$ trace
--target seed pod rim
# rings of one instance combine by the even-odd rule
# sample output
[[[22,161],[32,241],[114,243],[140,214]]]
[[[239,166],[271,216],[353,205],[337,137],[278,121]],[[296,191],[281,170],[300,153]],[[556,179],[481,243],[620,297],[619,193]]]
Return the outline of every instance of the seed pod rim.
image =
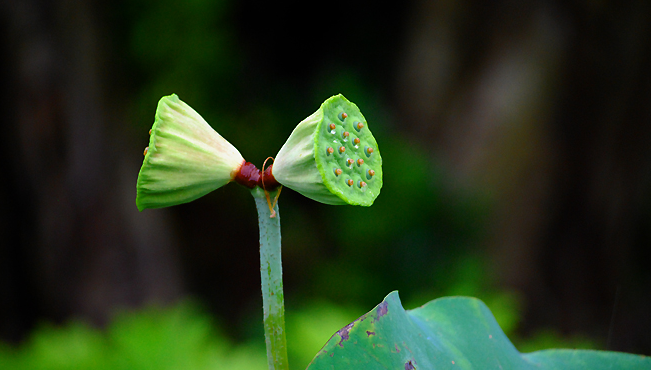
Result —
[[[318,134],[322,131],[322,125],[326,124],[325,114],[317,125],[315,133],[315,159],[317,167],[324,181],[323,182],[326,188],[347,204],[365,206],[371,206],[380,193],[382,185],[382,161],[377,142],[368,128],[367,121],[358,106],[341,94],[337,94],[324,101],[319,110],[325,112],[329,109],[331,105],[336,105],[341,100],[345,105],[349,105],[350,107],[348,112],[342,112],[338,114],[340,120],[355,116],[359,116],[367,133],[364,136],[364,141],[374,147],[375,161],[374,160],[376,176],[373,177],[375,191],[369,196],[359,200],[354,197],[350,197],[346,194],[338,187],[329,181],[324,180],[330,175],[331,171],[327,162],[317,154],[322,145],[321,140],[325,138]],[[346,130],[351,134],[360,135],[359,132]],[[350,144],[353,144],[353,139],[348,139]],[[353,167],[356,166],[354,158]],[[330,143],[323,143],[324,146]],[[363,180],[364,176],[359,176]],[[344,117],[340,116],[343,113]]]

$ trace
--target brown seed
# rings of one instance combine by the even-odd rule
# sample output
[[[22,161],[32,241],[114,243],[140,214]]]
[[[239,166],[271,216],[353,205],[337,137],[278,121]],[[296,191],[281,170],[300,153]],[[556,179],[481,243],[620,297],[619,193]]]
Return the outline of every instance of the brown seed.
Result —
[[[143,156],[144,155],[146,155],[148,153],[149,147],[146,147],[144,150]]]
[[[352,186],[354,183],[355,182],[351,179],[348,179],[346,182],[348,186]]]
[[[361,130],[364,126],[365,125],[361,122],[358,122],[356,126],[357,130]]]
[[[330,129],[331,130],[335,130],[336,126],[334,123],[332,123],[329,125]]]
[[[375,171],[371,169],[368,170],[368,174],[371,178],[372,177],[375,175]]]
[[[342,119],[344,119],[348,117],[348,115],[344,112],[342,112],[341,115]]]
[[[349,132],[345,131],[342,135],[344,139],[347,139],[349,136]]]
[[[353,142],[354,142],[355,146],[356,145],[360,144],[360,140],[359,138],[355,138]]]
[[[359,181],[358,185],[361,189],[362,188],[367,185],[364,181]]]
[[[353,166],[352,165],[354,162],[354,160],[350,158],[347,159],[347,163],[349,166]]]
[[[149,135],[151,135],[152,131],[152,129],[149,130]]]
[[[360,158],[357,160],[357,165],[360,166],[364,163],[364,160]]]
[[[344,153],[346,149],[344,146],[342,146],[339,148],[339,152],[341,153]]]
[[[373,154],[374,149],[370,147],[367,147],[366,150],[366,151],[369,156],[372,152]]]
[[[329,154],[333,154],[334,153],[334,149],[332,147],[328,147],[327,149],[327,153]]]
[[[334,172],[336,175],[337,176],[341,175],[344,172],[340,169],[335,169]]]

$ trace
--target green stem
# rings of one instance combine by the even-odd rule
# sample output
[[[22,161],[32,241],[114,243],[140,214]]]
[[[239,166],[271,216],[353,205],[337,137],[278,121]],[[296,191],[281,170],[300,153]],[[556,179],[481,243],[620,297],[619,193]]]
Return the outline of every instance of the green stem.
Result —
[[[281,246],[280,223],[277,204],[275,208],[276,214],[275,218],[270,218],[270,211],[263,189],[256,187],[251,191],[255,200],[258,213],[260,234],[260,264],[264,319],[264,326],[268,363],[270,370],[288,369],[287,351],[284,314],[284,299],[282,277]],[[271,192],[270,195],[272,202],[277,192]]]

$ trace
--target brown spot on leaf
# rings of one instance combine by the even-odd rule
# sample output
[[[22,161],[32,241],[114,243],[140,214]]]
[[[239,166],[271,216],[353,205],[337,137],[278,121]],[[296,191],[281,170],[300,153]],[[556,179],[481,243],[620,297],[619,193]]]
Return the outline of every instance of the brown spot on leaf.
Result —
[[[372,321],[374,322],[377,322],[383,316],[387,314],[388,310],[388,302],[384,301],[378,305],[377,314],[376,318]]]
[[[375,332],[373,331],[368,331],[367,329],[366,334],[367,332],[367,336],[375,335]]]
[[[338,344],[341,347],[343,347],[343,342],[348,340],[349,338],[349,333],[350,329],[354,326],[355,322],[353,322],[343,327],[345,328],[340,329],[337,333],[341,338],[341,339]]]
[[[400,349],[398,348],[397,344],[394,344],[396,351],[396,353],[400,353]]]

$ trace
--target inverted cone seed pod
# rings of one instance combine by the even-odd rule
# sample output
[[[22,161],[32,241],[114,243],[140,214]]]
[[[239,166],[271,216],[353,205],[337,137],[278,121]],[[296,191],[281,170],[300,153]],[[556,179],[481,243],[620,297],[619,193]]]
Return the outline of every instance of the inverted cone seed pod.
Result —
[[[145,157],[138,177],[136,203],[139,209],[165,207],[192,201],[226,184],[232,180],[244,161],[238,150],[221,136],[191,107],[179,99],[176,94],[161,98],[158,104],[154,123],[150,133],[149,145],[145,150]]]
[[[379,194],[382,186],[382,161],[376,140],[369,130],[368,124],[357,106],[340,94],[326,100],[317,111],[298,124],[287,141],[276,156],[272,170],[273,175],[278,182],[302,194],[307,197],[326,204],[337,205],[345,204],[370,206]]]

